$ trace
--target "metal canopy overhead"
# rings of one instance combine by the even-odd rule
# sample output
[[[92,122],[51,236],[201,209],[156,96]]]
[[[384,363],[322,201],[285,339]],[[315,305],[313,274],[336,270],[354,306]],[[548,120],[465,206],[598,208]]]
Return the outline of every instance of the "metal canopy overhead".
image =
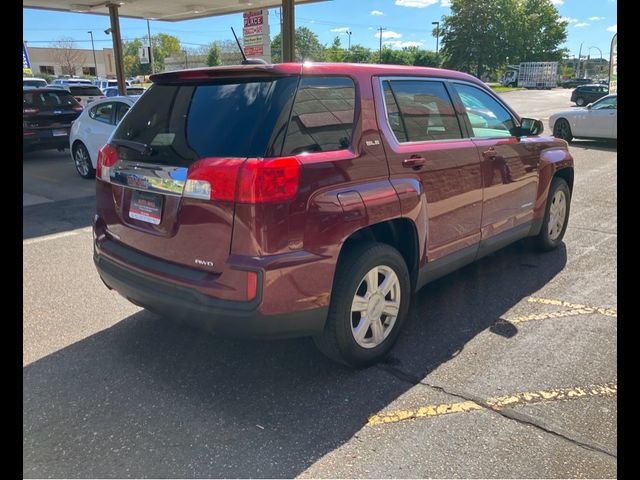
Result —
[[[296,4],[313,3],[327,0],[169,0],[57,0],[23,0],[23,8],[29,8],[101,15],[109,15],[111,26],[119,94],[126,95],[122,49],[119,20],[120,16],[131,18],[174,22],[243,12],[249,10],[282,7],[282,30],[283,62],[293,61],[295,38],[295,12],[294,8]]]
[[[130,18],[169,21],[177,21],[229,14],[238,13],[249,10],[283,7],[283,0],[134,0],[115,1],[95,0],[23,0],[23,8],[31,8],[93,14],[109,15],[108,4],[118,5],[119,16]],[[327,0],[294,0],[293,3],[297,4],[312,3]]]

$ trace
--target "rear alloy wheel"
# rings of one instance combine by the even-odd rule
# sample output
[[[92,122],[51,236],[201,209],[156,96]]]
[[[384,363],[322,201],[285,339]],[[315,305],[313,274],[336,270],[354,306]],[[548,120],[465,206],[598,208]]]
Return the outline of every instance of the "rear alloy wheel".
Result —
[[[554,126],[554,130],[553,135],[558,138],[562,139],[568,142],[570,142],[573,138],[570,125],[566,119],[561,118],[557,120]]]
[[[90,156],[88,151],[84,144],[78,141],[73,148],[73,157],[75,166],[77,171],[81,177],[88,179],[95,178],[95,171],[92,165]]]
[[[387,354],[397,339],[402,324],[407,314],[411,295],[409,273],[403,257],[395,248],[385,244],[368,243],[351,249],[337,268],[333,289],[330,309],[324,332],[313,339],[318,348],[331,359],[355,367],[363,367],[379,361]]]
[[[576,100],[576,105],[579,106],[584,106],[586,103],[585,99],[582,97],[578,97]]]
[[[565,180],[559,177],[554,177],[551,183],[541,231],[535,239],[537,248],[542,251],[549,251],[557,248],[562,241],[567,227],[570,209],[570,204],[571,194],[568,186]]]

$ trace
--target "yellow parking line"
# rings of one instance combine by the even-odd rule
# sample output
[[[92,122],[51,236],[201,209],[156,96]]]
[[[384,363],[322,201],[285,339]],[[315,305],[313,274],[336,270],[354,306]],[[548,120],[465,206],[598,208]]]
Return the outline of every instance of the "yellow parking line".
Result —
[[[522,392],[511,395],[489,398],[482,404],[470,401],[425,406],[415,409],[392,411],[380,413],[369,417],[367,425],[372,426],[398,422],[409,419],[427,417],[431,417],[477,410],[489,409],[500,410],[506,407],[531,404],[540,402],[559,401],[599,396],[617,396],[617,381],[609,383],[542,391]]]
[[[549,299],[531,296],[533,297],[528,297],[527,301],[531,303],[536,303],[567,307],[576,310],[583,310],[583,313],[598,313],[607,316],[617,318],[617,310],[612,308],[604,308],[572,303],[560,300]]]

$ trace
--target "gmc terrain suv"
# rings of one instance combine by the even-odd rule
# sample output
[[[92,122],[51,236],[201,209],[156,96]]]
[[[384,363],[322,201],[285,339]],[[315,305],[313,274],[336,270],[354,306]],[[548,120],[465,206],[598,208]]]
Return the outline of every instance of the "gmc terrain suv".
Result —
[[[214,331],[260,337],[313,336],[319,349],[331,358],[355,367],[377,361],[391,349],[407,316],[412,294],[423,285],[514,241],[531,235],[543,251],[560,245],[567,225],[574,174],[572,159],[563,140],[541,136],[541,121],[521,118],[479,80],[464,73],[430,68],[376,65],[306,64],[224,66],[152,75],[153,86],[134,105],[99,152],[96,177],[97,211],[94,220],[94,260],[103,282],[135,304],[162,315],[194,321]]]

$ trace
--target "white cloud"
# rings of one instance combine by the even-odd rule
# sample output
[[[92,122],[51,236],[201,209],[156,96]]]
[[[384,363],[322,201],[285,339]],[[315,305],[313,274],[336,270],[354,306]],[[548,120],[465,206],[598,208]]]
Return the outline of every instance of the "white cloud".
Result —
[[[592,21],[596,21],[604,19],[606,17],[591,16],[593,17],[589,17],[588,20]]]
[[[372,27],[368,27],[368,30],[374,30],[374,28]]]
[[[406,47],[419,47],[424,45],[424,43],[422,42],[412,41],[390,40],[391,41],[387,41],[383,42],[383,44],[392,48],[397,49],[403,48]]]
[[[617,33],[617,24],[613,25],[607,28],[607,32],[608,31],[612,32]]]
[[[557,5],[562,5],[564,4],[564,0],[551,0],[552,4]]]
[[[451,6],[451,0],[441,0],[440,2],[440,6],[444,8],[452,7]]]
[[[385,39],[397,39],[402,37],[402,34],[392,31],[383,31],[382,34],[382,38]],[[380,32],[378,31],[375,35],[376,38],[380,38]]]
[[[438,0],[395,0],[395,4],[399,6],[410,7],[422,8],[438,3]]]
[[[574,23],[578,23],[579,20],[577,19],[566,16],[565,16],[558,19],[558,22],[562,22],[563,21],[567,22],[571,24]]]
[[[382,11],[378,10],[372,10],[370,13],[370,15],[379,16],[385,14]]]
[[[581,23],[577,23],[576,22],[575,27],[579,28],[582,27],[590,26],[590,24],[585,22],[579,22]]]
[[[349,27],[339,27],[341,28],[336,28],[329,30],[332,32],[340,33],[344,33],[348,31],[349,31]]]

